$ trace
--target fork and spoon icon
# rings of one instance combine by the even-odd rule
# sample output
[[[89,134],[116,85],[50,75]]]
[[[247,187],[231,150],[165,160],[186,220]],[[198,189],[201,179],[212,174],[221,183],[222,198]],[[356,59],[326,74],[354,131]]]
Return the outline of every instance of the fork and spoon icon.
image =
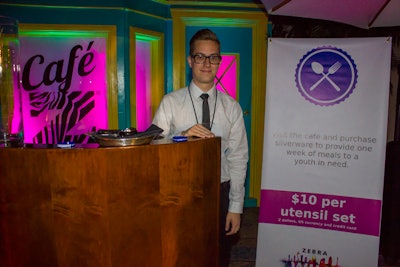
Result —
[[[310,87],[310,91],[313,91],[319,84],[325,80],[326,80],[334,87],[337,92],[341,91],[340,90],[339,86],[334,82],[332,80],[329,76],[335,73],[341,68],[342,64],[338,61],[331,66],[330,67],[327,73],[324,72],[324,68],[322,64],[318,62],[315,61],[311,63],[311,67],[315,74],[322,74],[322,77]]]

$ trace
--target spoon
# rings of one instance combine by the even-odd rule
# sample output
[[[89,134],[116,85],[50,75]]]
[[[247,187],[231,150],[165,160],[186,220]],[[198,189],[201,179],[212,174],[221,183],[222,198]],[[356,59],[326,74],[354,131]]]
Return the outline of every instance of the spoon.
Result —
[[[311,86],[310,91],[314,90],[323,80],[327,79],[330,84],[335,88],[335,90],[339,92],[340,90],[340,88],[330,79],[329,75],[336,73],[337,70],[341,67],[341,63],[339,62],[337,62],[331,66],[328,70],[328,73],[324,73],[322,64],[318,63],[320,62],[313,62],[311,63],[311,67],[314,72],[314,73],[323,75],[318,81]]]

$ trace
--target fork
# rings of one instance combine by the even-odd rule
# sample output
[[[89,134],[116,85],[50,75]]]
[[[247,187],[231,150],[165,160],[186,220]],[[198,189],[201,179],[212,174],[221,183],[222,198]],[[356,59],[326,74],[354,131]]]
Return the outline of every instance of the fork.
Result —
[[[324,73],[323,70],[322,66],[321,64],[317,62],[313,62],[312,67],[313,71],[318,74],[322,74],[323,75],[316,83],[311,86],[310,91],[314,90],[323,80],[327,79],[330,84],[331,84],[339,93],[340,89],[330,78],[329,75],[331,75],[335,73],[340,69],[342,65],[341,63],[337,61],[328,69],[328,73]]]

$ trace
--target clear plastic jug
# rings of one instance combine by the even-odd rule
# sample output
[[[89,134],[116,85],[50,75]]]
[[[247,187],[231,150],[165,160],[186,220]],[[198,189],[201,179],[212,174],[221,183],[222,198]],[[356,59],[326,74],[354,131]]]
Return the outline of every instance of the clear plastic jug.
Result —
[[[17,147],[23,145],[23,128],[21,102],[20,67],[19,45],[18,30],[18,20],[9,17],[0,16],[0,147]]]

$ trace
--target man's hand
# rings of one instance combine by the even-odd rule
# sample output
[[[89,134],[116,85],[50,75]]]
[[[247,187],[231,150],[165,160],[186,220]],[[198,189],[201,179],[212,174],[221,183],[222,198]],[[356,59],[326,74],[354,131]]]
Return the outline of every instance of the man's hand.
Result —
[[[241,214],[239,213],[228,212],[226,219],[225,227],[225,231],[229,231],[225,234],[227,235],[231,235],[235,234],[239,231],[240,227],[241,219]]]
[[[188,137],[194,137],[207,138],[211,138],[215,137],[214,133],[213,133],[202,125],[201,124],[197,124],[193,126],[185,131],[182,132],[182,135]]]

